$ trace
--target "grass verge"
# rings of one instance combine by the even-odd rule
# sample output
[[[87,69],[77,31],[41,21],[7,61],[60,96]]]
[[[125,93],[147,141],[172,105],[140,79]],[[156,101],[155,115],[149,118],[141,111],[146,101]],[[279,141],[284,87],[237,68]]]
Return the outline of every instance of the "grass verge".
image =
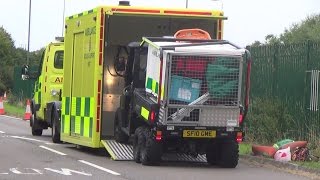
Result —
[[[251,144],[245,143],[240,143],[239,146],[239,154],[244,155],[250,155],[252,151],[252,147]]]
[[[313,169],[317,169],[318,171],[320,168],[320,162],[318,161],[314,161],[308,162],[310,161],[304,162],[300,162],[296,161],[292,163],[299,165],[300,166],[301,166]]]
[[[23,107],[20,105],[16,105],[5,102],[4,103],[4,108],[6,115],[12,116],[20,118],[23,118],[25,113],[25,107]]]

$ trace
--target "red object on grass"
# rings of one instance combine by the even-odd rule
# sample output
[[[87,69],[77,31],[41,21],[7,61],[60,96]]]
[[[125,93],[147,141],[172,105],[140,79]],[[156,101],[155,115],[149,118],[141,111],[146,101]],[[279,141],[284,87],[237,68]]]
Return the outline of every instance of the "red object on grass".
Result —
[[[277,149],[272,146],[268,146],[256,145],[252,145],[252,151],[254,155],[265,155],[271,157],[273,157],[277,150]]]

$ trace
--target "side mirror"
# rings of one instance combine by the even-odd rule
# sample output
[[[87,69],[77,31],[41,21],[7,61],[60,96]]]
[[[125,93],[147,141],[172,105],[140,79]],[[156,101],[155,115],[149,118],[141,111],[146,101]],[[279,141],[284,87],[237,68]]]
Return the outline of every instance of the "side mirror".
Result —
[[[28,80],[29,78],[29,66],[28,65],[24,65],[22,68],[21,72],[21,76],[22,80]]]

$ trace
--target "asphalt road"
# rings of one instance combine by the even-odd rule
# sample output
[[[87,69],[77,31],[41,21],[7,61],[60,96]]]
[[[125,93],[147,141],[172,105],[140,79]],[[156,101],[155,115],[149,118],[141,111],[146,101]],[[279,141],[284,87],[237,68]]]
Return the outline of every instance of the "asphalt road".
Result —
[[[191,179],[198,180],[206,179],[241,180],[265,180],[290,180],[307,179],[304,177],[291,174],[274,169],[262,167],[258,165],[250,164],[240,160],[239,165],[234,169],[225,169],[217,167],[213,167],[202,163],[162,163],[161,166],[152,167],[139,165],[133,162],[123,161],[112,161],[107,153],[104,149],[96,150],[80,147],[70,144],[55,144],[51,143],[51,129],[44,131],[44,135],[40,137],[35,137],[31,135],[31,131],[29,126],[29,122],[18,119],[5,116],[0,116],[0,179],[21,179],[26,180],[30,179],[34,180],[67,179],[75,179],[79,180],[84,179],[96,179],[119,180],[123,179],[136,180],[164,180],[162,179],[187,180]]]

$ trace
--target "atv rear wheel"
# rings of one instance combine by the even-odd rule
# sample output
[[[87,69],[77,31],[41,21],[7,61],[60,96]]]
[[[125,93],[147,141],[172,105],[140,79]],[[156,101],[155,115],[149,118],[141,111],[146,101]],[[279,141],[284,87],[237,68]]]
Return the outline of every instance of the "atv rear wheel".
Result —
[[[211,142],[207,145],[206,152],[206,159],[208,164],[212,165],[216,165],[218,163],[219,159],[219,148],[217,142],[213,141],[215,142]]]
[[[223,141],[219,144],[220,146],[220,161],[219,165],[222,167],[227,168],[234,168],[237,166],[239,158],[239,147],[238,143],[231,139],[226,140],[228,141]]]
[[[162,144],[161,142],[157,142],[153,136],[151,131],[149,128],[145,128],[143,132],[143,134],[145,141],[144,145],[142,146],[141,153],[141,161],[143,165],[157,165],[160,163],[162,154]]]

